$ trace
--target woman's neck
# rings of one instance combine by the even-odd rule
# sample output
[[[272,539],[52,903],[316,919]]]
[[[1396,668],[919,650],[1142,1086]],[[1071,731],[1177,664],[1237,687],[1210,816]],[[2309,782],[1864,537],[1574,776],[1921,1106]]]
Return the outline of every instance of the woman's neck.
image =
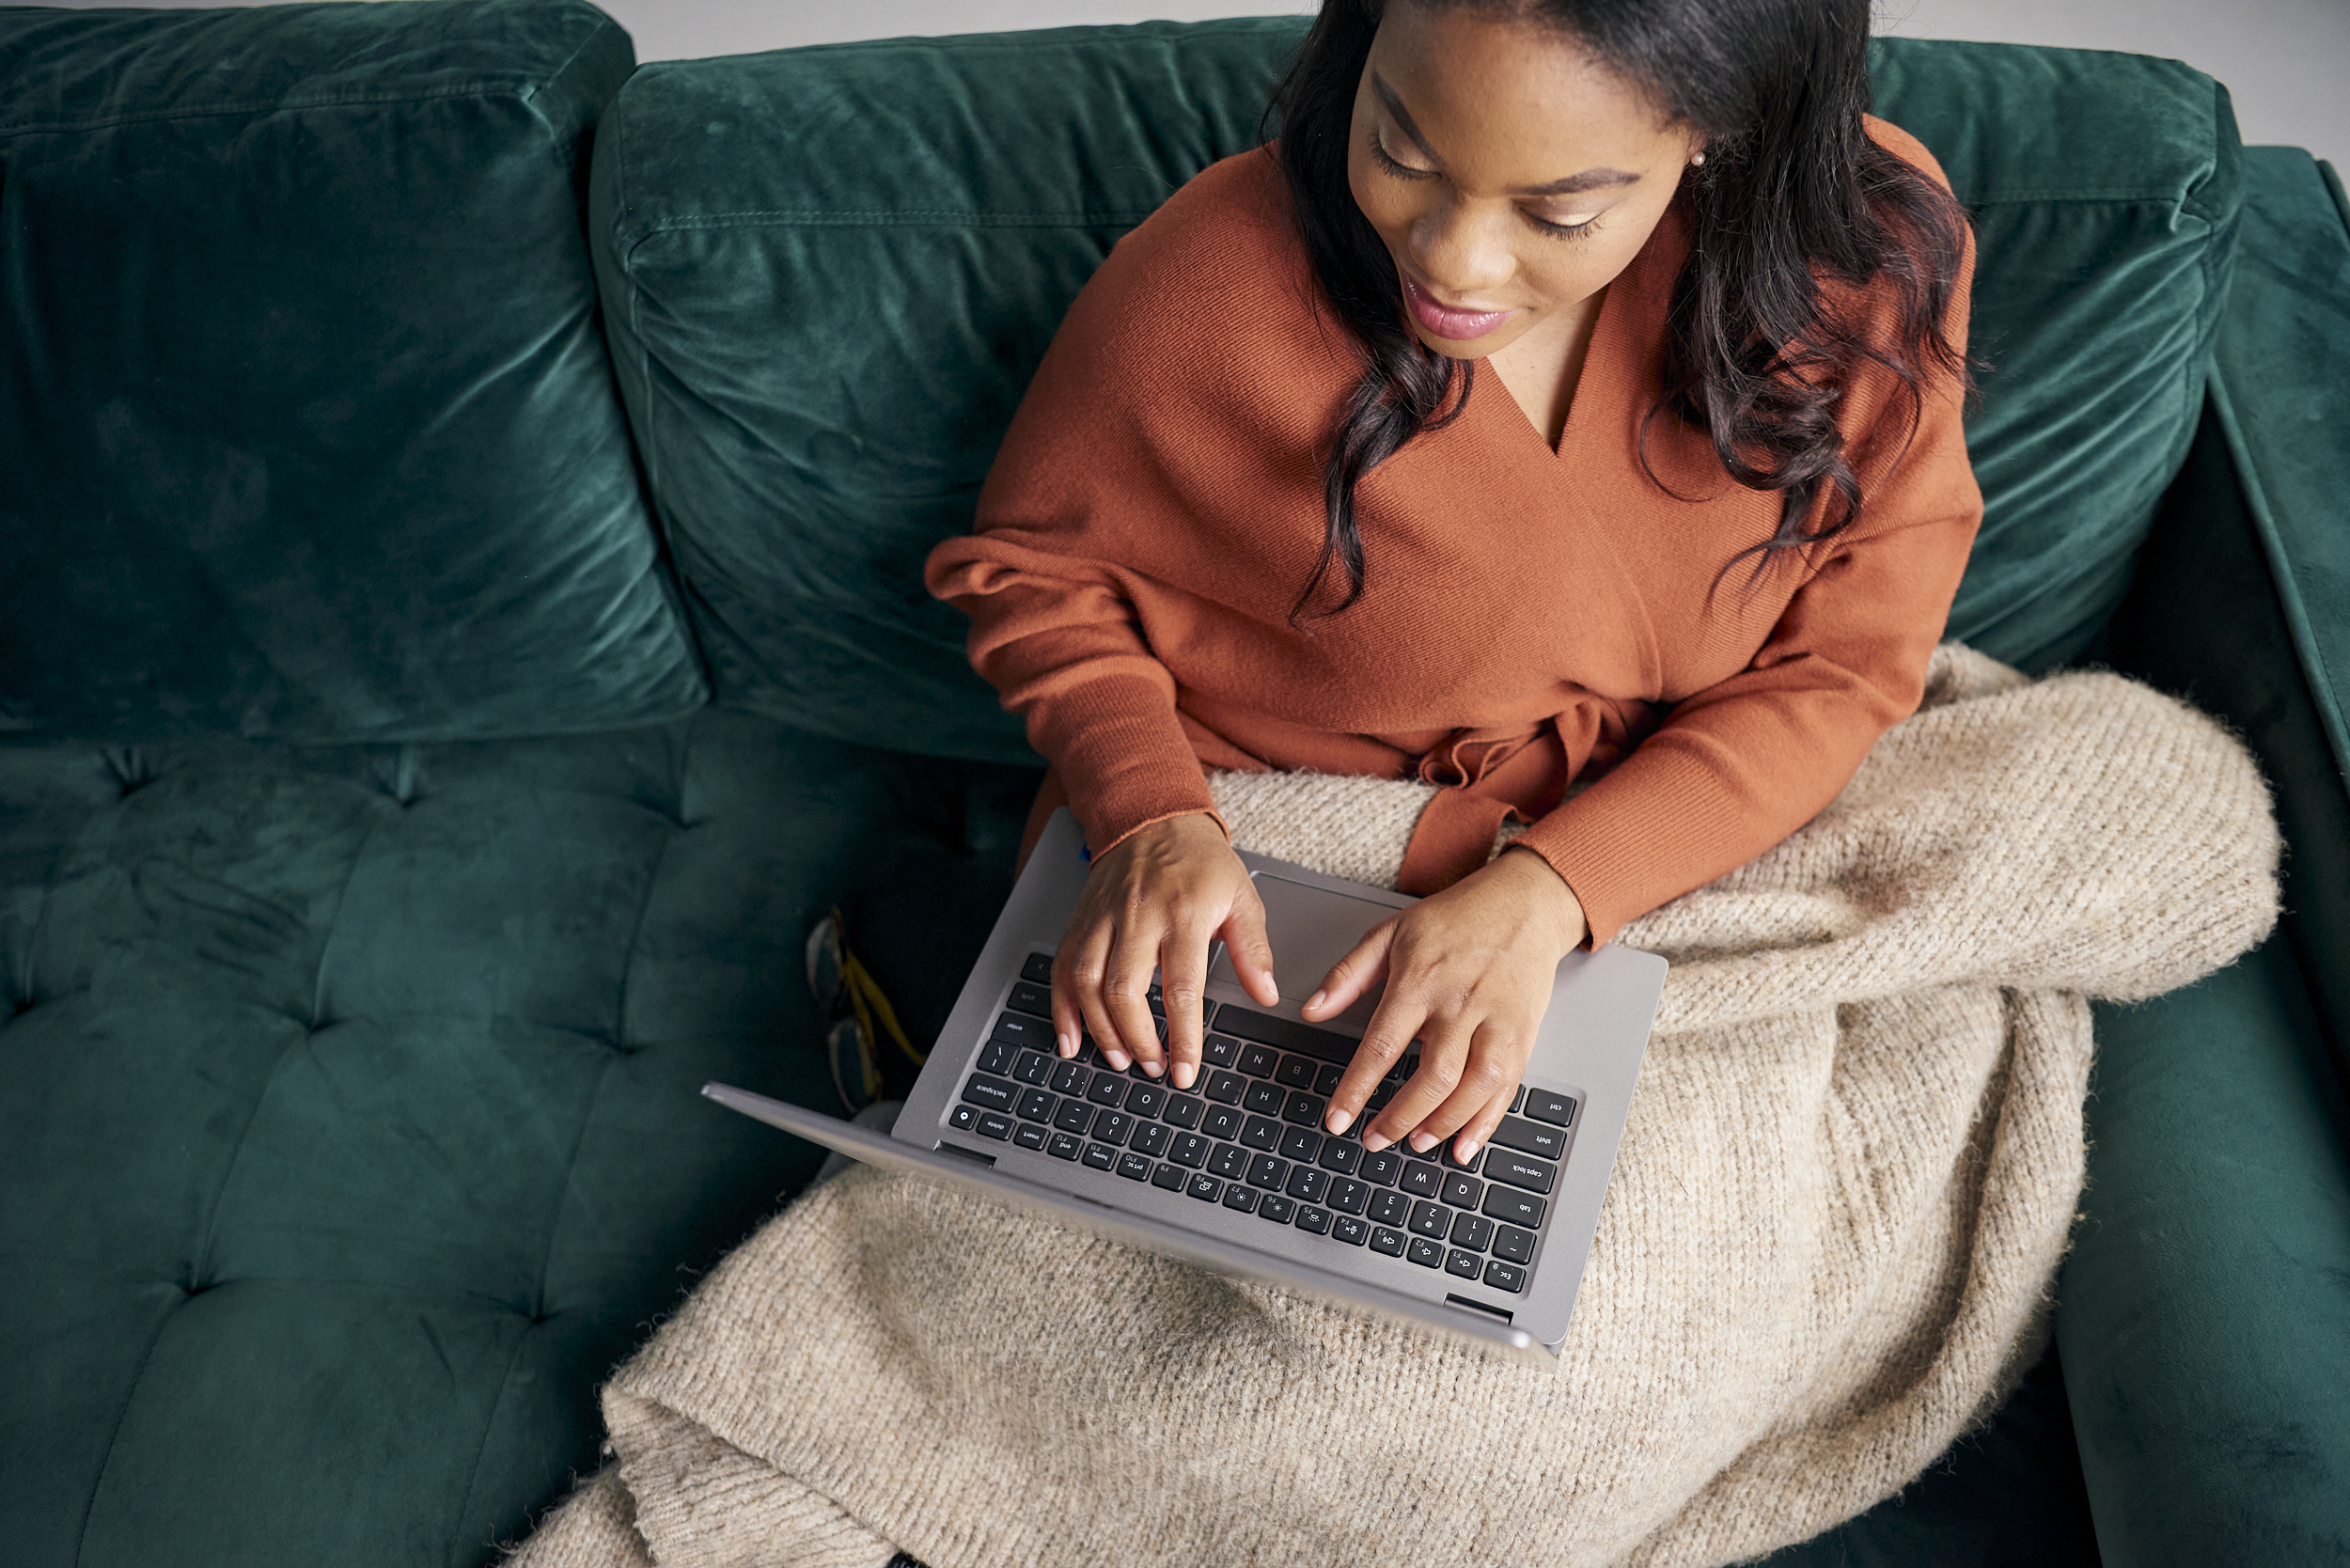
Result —
[[[1578,304],[1564,310],[1489,356],[1488,362],[1535,430],[1554,451],[1559,447],[1606,292],[1605,287]]]

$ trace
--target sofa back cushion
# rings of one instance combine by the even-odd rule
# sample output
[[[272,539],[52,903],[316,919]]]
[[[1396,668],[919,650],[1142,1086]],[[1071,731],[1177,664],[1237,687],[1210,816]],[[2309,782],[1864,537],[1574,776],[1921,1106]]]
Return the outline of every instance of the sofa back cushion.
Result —
[[[644,502],[600,329],[580,208],[589,131],[634,65],[627,35],[582,0],[444,0],[208,11],[0,10],[0,729],[25,734],[160,738],[210,731],[329,739],[424,738],[608,728],[678,714],[706,696]]]
[[[964,529],[1003,429],[1068,304],[1116,239],[1207,163],[1256,144],[1263,105],[1305,24],[1287,18],[854,44],[646,67],[622,90],[597,146],[590,224],[624,397],[720,698],[855,741],[979,758],[1025,756],[1020,731],[964,666],[963,618],[924,597],[919,565],[934,541]],[[2128,562],[2192,434],[2234,218],[2236,147],[2222,92],[2186,67],[2135,56],[1896,39],[1879,46],[1880,110],[1933,148],[1982,224],[1975,343],[1993,363],[1971,430],[1990,513],[1952,629],[2004,658],[2044,664],[2080,648],[2126,587]]]

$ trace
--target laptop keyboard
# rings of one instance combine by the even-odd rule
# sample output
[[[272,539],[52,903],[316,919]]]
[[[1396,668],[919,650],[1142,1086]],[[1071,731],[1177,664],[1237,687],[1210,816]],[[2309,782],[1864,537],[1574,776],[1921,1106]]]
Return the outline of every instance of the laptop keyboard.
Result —
[[[1031,954],[947,1120],[950,1127],[1214,1204],[1347,1246],[1513,1294],[1523,1292],[1577,1107],[1573,1096],[1522,1087],[1489,1144],[1465,1165],[1452,1159],[1449,1143],[1419,1157],[1401,1144],[1372,1154],[1362,1147],[1359,1129],[1396,1094],[1418,1060],[1408,1053],[1377,1087],[1363,1116],[1341,1137],[1322,1132],[1323,1117],[1356,1040],[1231,1004],[1209,1003],[1202,1072],[1190,1093],[1144,1074],[1138,1063],[1122,1074],[1108,1068],[1089,1036],[1072,1060],[1056,1055],[1049,1018],[1050,955]],[[1154,984],[1150,998],[1162,1042],[1167,1033],[1163,1002]]]

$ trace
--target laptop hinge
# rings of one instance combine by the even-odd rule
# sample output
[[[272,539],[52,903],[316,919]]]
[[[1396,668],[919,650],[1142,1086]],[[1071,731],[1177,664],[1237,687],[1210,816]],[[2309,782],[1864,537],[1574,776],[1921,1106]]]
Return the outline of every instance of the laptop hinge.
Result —
[[[942,1140],[934,1144],[934,1151],[955,1155],[982,1167],[992,1168],[996,1162],[994,1155],[959,1147]]]
[[[1448,1304],[1471,1309],[1496,1318],[1505,1324],[1512,1323],[1512,1311],[1449,1294],[1445,1299]]]

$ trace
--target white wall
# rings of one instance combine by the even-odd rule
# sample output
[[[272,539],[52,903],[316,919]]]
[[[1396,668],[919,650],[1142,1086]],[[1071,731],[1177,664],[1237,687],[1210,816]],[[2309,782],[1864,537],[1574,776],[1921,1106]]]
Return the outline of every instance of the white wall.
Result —
[[[2229,85],[2246,142],[2299,144],[2341,165],[2350,164],[2350,0],[1876,0],[1881,30],[1907,35],[2121,50],[2183,58]],[[684,58],[871,38],[1310,11],[1313,0],[598,0],[634,36],[639,60]],[[146,0],[148,4],[196,5],[206,0]]]

